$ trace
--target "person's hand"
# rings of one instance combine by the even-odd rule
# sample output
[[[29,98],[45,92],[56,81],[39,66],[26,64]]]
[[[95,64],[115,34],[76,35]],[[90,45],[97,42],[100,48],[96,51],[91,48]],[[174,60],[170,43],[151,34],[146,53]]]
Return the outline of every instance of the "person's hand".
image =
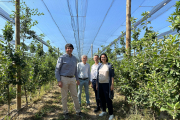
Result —
[[[114,88],[114,85],[111,85],[111,92]]]
[[[58,85],[61,89],[62,87],[62,82],[60,81],[59,80]]]
[[[77,85],[80,85],[80,83],[78,79],[76,82]]]
[[[96,84],[96,90],[98,90],[98,86]]]
[[[93,84],[91,84],[92,89],[93,88]]]

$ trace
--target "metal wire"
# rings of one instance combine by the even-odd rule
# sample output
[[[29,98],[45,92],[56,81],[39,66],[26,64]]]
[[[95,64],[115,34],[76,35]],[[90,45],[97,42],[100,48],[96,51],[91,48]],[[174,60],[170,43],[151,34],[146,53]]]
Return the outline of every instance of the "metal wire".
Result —
[[[94,38],[92,43],[90,44],[93,44],[102,26],[111,8],[114,2],[114,0],[111,2],[111,4],[106,13],[106,15],[105,15],[103,20]],[[90,47],[87,54],[87,56],[90,50],[92,48]]]
[[[62,33],[59,27],[53,17],[47,6],[43,0],[42,1],[45,6],[51,17],[58,29],[61,34],[66,42],[67,44],[67,41],[63,34]]]
[[[159,10],[164,7],[165,2],[166,4],[166,5],[172,0],[165,0],[163,1],[157,5],[150,11],[149,16],[151,16],[157,12]],[[119,40],[122,36],[121,34],[117,39],[118,40],[115,40],[112,42],[107,46],[103,48],[102,52],[106,49],[111,46]],[[136,27],[142,23],[140,22],[144,19],[140,19],[140,20],[136,22],[134,26]],[[124,36],[125,36],[125,35],[124,34]]]
[[[123,26],[123,25],[126,20],[124,20],[120,26],[116,28],[112,33],[111,31],[112,35],[111,33],[111,36],[106,38],[105,43],[106,43],[108,39],[112,36],[114,36],[112,34],[115,34],[113,33],[119,29],[119,28]],[[132,13],[132,15],[136,12],[145,1],[146,0],[143,0],[138,8],[135,9]],[[119,36],[118,34],[117,36]]]
[[[80,60],[82,53],[83,55],[83,48],[84,36],[85,26],[86,28],[85,23],[86,23],[85,19],[87,10],[87,4],[88,4],[87,0],[86,0],[85,5],[84,5],[83,4],[83,0],[81,0],[81,11],[77,8],[79,8],[79,4],[78,0],[75,1],[75,7],[76,15],[73,15],[72,10],[72,5],[71,7],[70,2],[71,1],[67,0],[68,7],[71,18],[71,23],[72,29],[73,27],[75,41],[78,53],[78,56]],[[79,15],[79,12],[83,13],[81,14],[83,15]],[[85,6],[86,7],[82,7],[84,6]],[[84,9],[86,10],[83,10]]]

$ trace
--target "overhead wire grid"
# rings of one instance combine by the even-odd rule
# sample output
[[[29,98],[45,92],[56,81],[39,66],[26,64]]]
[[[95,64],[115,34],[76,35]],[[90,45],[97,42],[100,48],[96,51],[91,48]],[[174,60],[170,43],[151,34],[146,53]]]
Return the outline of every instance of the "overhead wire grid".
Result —
[[[163,1],[154,7],[153,8],[150,13],[150,17],[151,16],[148,20],[149,21],[153,21],[153,20],[158,18],[167,11],[171,8],[172,8],[175,3],[176,2],[174,2],[170,0],[166,0],[164,1]],[[118,39],[112,42],[106,47],[101,51],[103,51],[108,47],[112,46],[113,44],[117,42],[120,38],[121,37],[123,36],[121,35],[117,38]],[[136,22],[135,26],[139,28],[141,28],[142,27],[140,23],[141,23],[141,20],[138,20],[140,21]],[[159,26],[155,26],[155,28],[158,27],[159,29],[160,24]],[[162,8],[160,8],[161,5]],[[164,4],[165,3],[167,4]]]
[[[71,16],[71,25],[74,32],[74,36],[76,44],[77,52],[78,50],[78,56],[80,60],[83,53],[84,36],[84,34],[86,23],[86,14],[87,10],[88,0],[77,0],[73,1],[67,0],[68,7],[70,16]],[[74,14],[73,11],[76,11]],[[75,7],[72,6],[76,5],[75,6]]]
[[[37,16],[39,23],[37,26],[40,30],[45,33],[50,40],[57,46],[62,46],[64,50],[64,40],[60,37],[63,35],[65,39],[66,39],[68,43],[72,43],[75,47],[74,53],[79,59],[82,54],[87,54],[89,57],[90,46],[93,42],[93,51],[97,51],[97,48],[100,48],[101,45],[106,45],[112,42],[116,37],[117,39],[120,33],[125,27],[124,23],[125,19],[125,6],[124,1],[120,2],[117,0],[107,1],[91,1],[75,0],[71,1],[69,0],[65,1],[61,1],[55,0],[50,2],[47,0],[39,0],[41,3],[35,0],[27,1],[29,7],[30,6],[34,5],[34,8],[37,8],[46,13],[45,16]],[[148,5],[148,0],[139,0],[139,3],[137,3],[138,7],[134,7],[135,4],[133,4],[133,9],[132,16],[137,17],[137,13],[141,14],[141,11],[148,11],[152,9],[155,5]],[[171,0],[170,2],[163,7],[163,9],[158,10],[155,14],[150,17],[152,18],[148,20],[153,21],[158,19],[171,7],[175,4],[175,0]],[[161,24],[153,28],[158,30],[162,31],[169,24]],[[114,1],[113,5],[109,11],[107,17],[106,14],[109,7],[113,1]],[[159,3],[164,0],[153,0],[152,3]],[[92,9],[97,10],[89,18],[89,16]],[[70,14],[69,18],[72,20],[66,21],[62,20],[68,20],[63,17],[68,17],[66,14]],[[62,34],[61,36],[59,31],[58,28],[61,30]],[[90,2],[90,7],[86,8]],[[115,10],[120,10],[120,12],[115,12]],[[38,19],[43,19],[45,23]],[[55,22],[54,23],[51,17],[52,16]],[[50,13],[44,11],[48,11],[47,8],[48,8]],[[61,8],[65,9],[63,12]],[[45,2],[46,6],[42,3]],[[105,17],[104,23],[102,22]],[[46,21],[51,19],[52,21]],[[68,3],[70,8],[68,8]],[[87,10],[88,14],[86,15]],[[140,18],[138,15],[138,19]],[[56,26],[55,24],[56,21]]]

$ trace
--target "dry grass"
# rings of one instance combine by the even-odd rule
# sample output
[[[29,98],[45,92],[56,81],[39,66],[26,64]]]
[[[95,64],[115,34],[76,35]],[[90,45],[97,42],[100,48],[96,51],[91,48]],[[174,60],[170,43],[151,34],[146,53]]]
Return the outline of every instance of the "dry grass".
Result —
[[[20,120],[64,120],[63,115],[61,99],[60,89],[57,85],[53,87],[51,91],[47,92],[42,91],[40,95],[41,96],[34,97],[32,101],[31,105],[24,109],[18,117],[17,119]],[[153,119],[152,115],[147,111],[149,110],[144,110],[135,112],[134,108],[133,107],[129,108],[126,102],[124,101],[125,97],[121,95],[117,92],[115,92],[115,96],[113,100],[114,116],[114,120],[153,120]],[[99,117],[100,112],[96,113],[92,112],[96,107],[95,96],[92,88],[89,89],[90,93],[90,96],[91,108],[86,108],[86,104],[85,95],[84,89],[83,89],[81,106],[81,111],[85,114],[84,118],[81,118],[75,115],[74,103],[70,95],[69,93],[68,95],[68,107],[70,116],[70,120],[108,120],[109,116],[110,115],[102,116],[104,117]],[[50,88],[50,86],[46,88],[44,89]]]
[[[44,85],[43,85],[41,89],[40,94],[39,93],[37,90],[33,95],[32,93],[30,97],[30,93],[26,93],[28,94],[28,101],[30,104],[35,103],[38,101],[41,101],[42,96],[45,94],[47,94],[47,92],[51,90],[51,85],[50,84]],[[8,106],[9,105],[5,104],[1,106],[0,107],[0,119],[5,118],[3,117],[7,118],[9,117],[5,117],[8,111]],[[10,105],[10,112],[14,110],[16,110],[16,99],[12,99]],[[26,100],[25,96],[23,96],[21,97],[22,107],[26,105]],[[24,91],[22,91],[22,94],[24,94]]]

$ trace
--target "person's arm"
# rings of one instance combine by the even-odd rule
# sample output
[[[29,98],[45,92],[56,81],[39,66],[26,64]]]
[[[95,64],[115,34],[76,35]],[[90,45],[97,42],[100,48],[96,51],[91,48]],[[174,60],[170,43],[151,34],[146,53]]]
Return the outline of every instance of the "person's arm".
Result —
[[[76,81],[80,79],[78,77],[79,73],[79,64],[78,62],[76,66],[75,73]]]
[[[98,85],[99,79],[98,81],[99,77],[98,79],[99,75],[99,71],[100,65],[97,70],[97,74],[96,81],[96,90],[98,90]]]
[[[55,70],[55,76],[58,82],[58,86],[62,88],[62,84],[60,74],[60,72],[63,62],[62,58],[63,59],[62,57],[59,57],[57,61],[57,62]]]
[[[111,92],[114,88],[114,77],[112,77],[112,81],[111,88]]]
[[[92,81],[93,75],[93,68],[92,70],[93,66],[92,64],[91,69],[90,79],[91,83],[91,87],[93,87]]]
[[[57,61],[56,67],[55,70],[55,76],[58,82],[61,81],[60,75],[60,71],[63,63],[62,60],[63,62],[62,57],[59,57]]]
[[[92,65],[91,67],[90,78],[91,83],[92,81],[92,74],[93,76],[92,69]]]
[[[78,85],[80,84],[78,76],[79,68],[79,64],[76,65],[75,74],[77,86]]]
[[[111,73],[112,79],[111,88],[111,92],[114,88],[114,68],[112,64],[111,66]]]
[[[89,86],[91,82],[90,78],[91,80],[90,73],[90,64],[88,67],[88,75],[89,79],[88,77],[89,81]]]

